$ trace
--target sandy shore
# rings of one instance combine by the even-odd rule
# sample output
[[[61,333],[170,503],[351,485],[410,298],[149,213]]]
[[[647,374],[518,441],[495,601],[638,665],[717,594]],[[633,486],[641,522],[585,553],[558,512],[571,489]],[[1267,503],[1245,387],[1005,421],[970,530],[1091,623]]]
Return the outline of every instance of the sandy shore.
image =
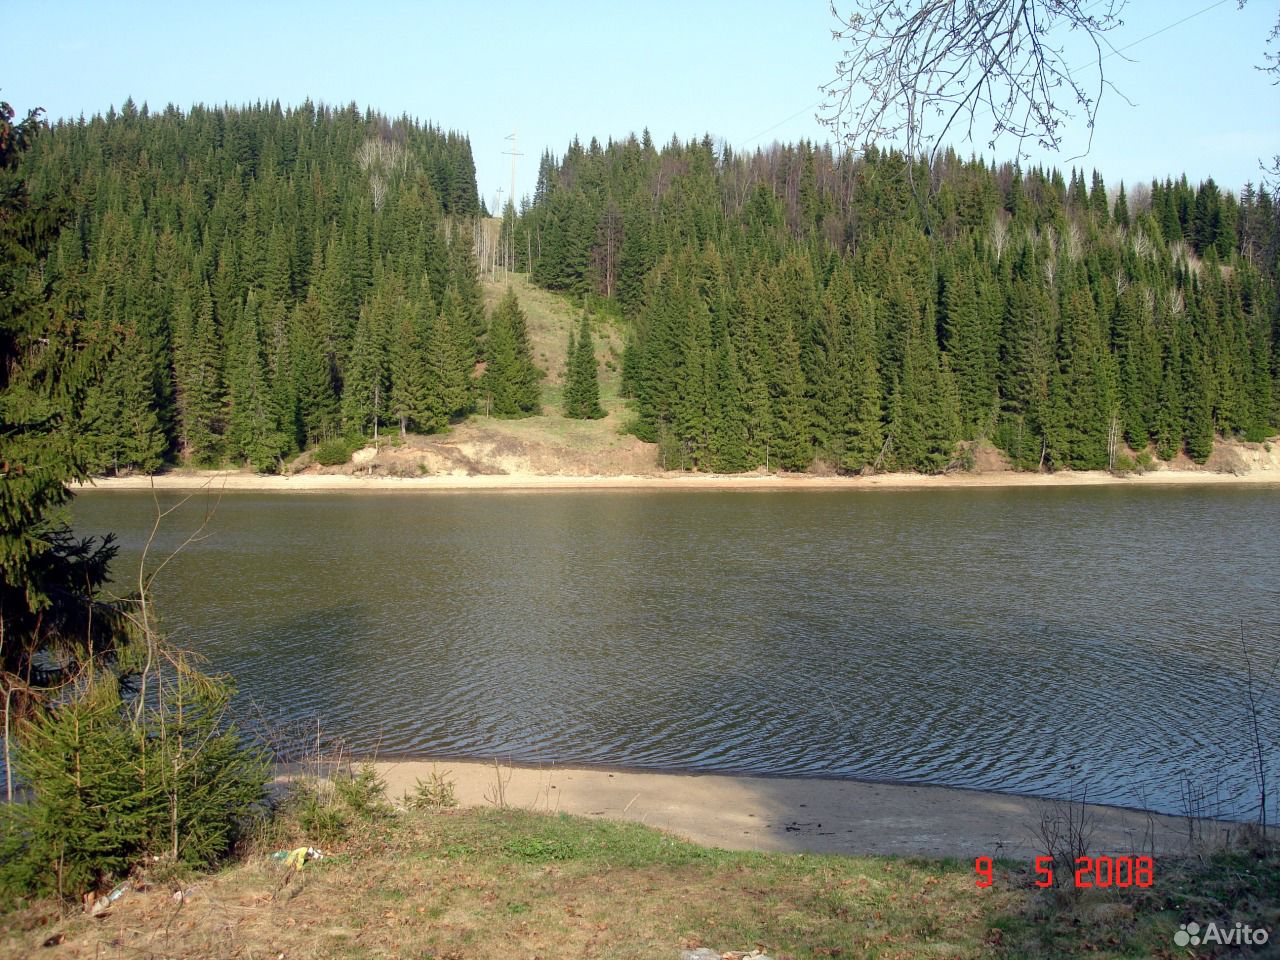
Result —
[[[912,474],[882,474],[869,477],[830,477],[778,474],[718,475],[671,473],[648,476],[565,476],[512,473],[499,475],[412,477],[357,477],[340,474],[299,474],[291,476],[269,476],[240,471],[177,471],[160,475],[100,478],[78,488],[97,490],[188,490],[206,488],[212,490],[290,492],[394,492],[484,490],[825,490],[923,489],[1112,486],[1143,487],[1178,485],[1280,485],[1280,470],[1257,470],[1239,475],[1191,470],[1163,470],[1141,475],[1117,476],[1101,471],[1042,474],[1010,472],[964,473],[939,476]]]
[[[1004,794],[939,787],[795,778],[772,778],[554,766],[496,766],[493,762],[410,760],[377,763],[390,797],[400,798],[434,770],[448,774],[462,806],[493,805],[500,791],[510,807],[637,821],[672,832],[701,844],[735,850],[944,856],[968,859],[984,855],[1028,860],[1045,851],[1037,832],[1044,816],[1063,813],[1061,805]],[[1119,808],[1090,805],[1086,813],[1093,830],[1091,853],[1127,854],[1151,848],[1172,853],[1186,849],[1186,821]]]

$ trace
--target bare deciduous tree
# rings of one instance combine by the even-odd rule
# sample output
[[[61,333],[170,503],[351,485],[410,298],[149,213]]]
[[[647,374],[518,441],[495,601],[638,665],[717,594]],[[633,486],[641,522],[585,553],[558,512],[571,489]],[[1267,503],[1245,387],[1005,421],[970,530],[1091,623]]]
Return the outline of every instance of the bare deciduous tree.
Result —
[[[1008,233],[1009,215],[1001,209],[992,219],[990,227],[990,242],[997,261],[1002,259],[1008,240]]]
[[[355,155],[358,165],[369,175],[374,209],[380,211],[385,201],[390,176],[404,174],[408,167],[408,156],[402,143],[386,137],[369,137],[358,147]]]
[[[1091,129],[1107,82],[1103,68],[1105,34],[1121,24],[1123,0],[894,0],[855,0],[855,10],[845,18],[832,3],[831,12],[840,25],[832,35],[845,46],[833,80],[822,87],[825,98],[820,119],[853,146],[885,139],[898,141],[908,156],[925,155],[931,160],[946,137],[961,133],[970,141],[976,129],[991,123],[989,146],[1004,135],[1013,135],[1020,144],[1030,139],[1048,150],[1061,148],[1064,123],[1080,112]],[[1065,40],[1082,34],[1092,54],[1086,64],[1068,62]]]
[[[832,37],[844,46],[832,80],[822,87],[824,98],[817,118],[852,148],[884,140],[897,142],[909,157],[924,156],[930,163],[947,138],[973,141],[975,133],[990,124],[988,147],[1007,134],[1017,139],[1019,160],[1027,140],[1053,151],[1061,149],[1066,122],[1082,115],[1091,134],[1108,83],[1102,61],[1221,5],[1221,0],[1116,50],[1105,36],[1124,22],[1119,18],[1128,0],[854,0],[852,12],[845,17],[831,0],[831,12],[838,25]],[[1271,46],[1280,42],[1280,12],[1258,69],[1280,86],[1280,52]],[[1280,186],[1280,154],[1258,163],[1269,185]],[[1072,36],[1083,38],[1071,55],[1065,42]],[[1249,0],[1236,0],[1238,10]]]

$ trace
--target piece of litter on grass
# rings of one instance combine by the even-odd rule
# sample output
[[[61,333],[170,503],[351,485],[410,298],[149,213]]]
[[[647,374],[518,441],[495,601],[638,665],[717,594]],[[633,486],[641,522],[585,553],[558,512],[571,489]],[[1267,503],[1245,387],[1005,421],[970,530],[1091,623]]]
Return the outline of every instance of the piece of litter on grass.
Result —
[[[279,850],[270,855],[271,859],[284,862],[285,866],[294,869],[301,870],[307,861],[320,860],[324,858],[323,852],[315,848],[309,847],[300,847],[289,850]]]
[[[110,893],[98,898],[93,902],[90,912],[92,916],[99,916],[103,913],[114,903],[132,889],[131,884],[127,881],[116,886]]]

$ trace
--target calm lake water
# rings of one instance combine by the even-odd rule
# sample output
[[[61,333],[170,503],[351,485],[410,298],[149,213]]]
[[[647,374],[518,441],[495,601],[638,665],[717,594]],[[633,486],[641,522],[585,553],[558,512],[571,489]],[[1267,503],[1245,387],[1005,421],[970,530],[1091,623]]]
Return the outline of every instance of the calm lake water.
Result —
[[[1273,671],[1278,655],[1280,489],[1081,489],[818,492],[638,492],[224,495],[204,534],[165,569],[157,592],[170,634],[237,678],[241,707],[279,730],[320,729],[362,751],[914,781],[1140,806],[1181,814],[1188,790],[1236,816],[1248,815],[1257,798],[1250,772],[1242,624],[1259,673]],[[134,573],[155,510],[150,494],[89,492],[74,502],[79,533],[117,532],[121,580]],[[164,555],[195,530],[210,499],[201,495],[165,521],[151,556]],[[1280,683],[1273,674],[1258,689],[1261,720],[1273,737],[1280,726]]]

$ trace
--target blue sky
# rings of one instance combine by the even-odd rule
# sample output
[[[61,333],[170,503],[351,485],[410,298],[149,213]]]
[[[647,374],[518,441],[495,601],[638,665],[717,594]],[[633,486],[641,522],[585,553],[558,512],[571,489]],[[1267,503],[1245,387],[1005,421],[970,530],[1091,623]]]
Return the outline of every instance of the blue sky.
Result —
[[[324,101],[368,105],[393,115],[404,113],[470,134],[482,194],[491,205],[497,188],[509,189],[508,133],[518,132],[517,194],[532,191],[538,156],[546,147],[560,154],[572,136],[618,138],[647,126],[658,142],[710,133],[740,149],[805,138],[826,142],[832,134],[814,119],[814,108],[839,56],[826,0],[618,3],[613,2],[357,3],[308,2],[132,3],[2,0],[6,22],[30,41],[9,44],[0,74],[0,96],[20,110],[43,105],[52,117],[90,116],[130,97],[158,108],[166,104]],[[1277,11],[1276,0],[1250,0],[1241,11],[1234,0],[1223,0],[1213,9],[1146,41],[1107,61],[1109,76],[1134,105],[1109,92],[1102,106],[1090,153],[1076,164],[1100,169],[1110,185],[1186,173],[1194,182],[1211,176],[1229,190],[1259,179],[1257,160],[1280,152],[1280,90],[1257,70]],[[1214,0],[1131,0],[1111,42],[1121,48],[1210,5]],[[1087,132],[1077,123],[1059,163],[1085,149]],[[958,150],[992,155],[981,135]],[[1013,156],[1011,143],[996,150],[999,160]]]

